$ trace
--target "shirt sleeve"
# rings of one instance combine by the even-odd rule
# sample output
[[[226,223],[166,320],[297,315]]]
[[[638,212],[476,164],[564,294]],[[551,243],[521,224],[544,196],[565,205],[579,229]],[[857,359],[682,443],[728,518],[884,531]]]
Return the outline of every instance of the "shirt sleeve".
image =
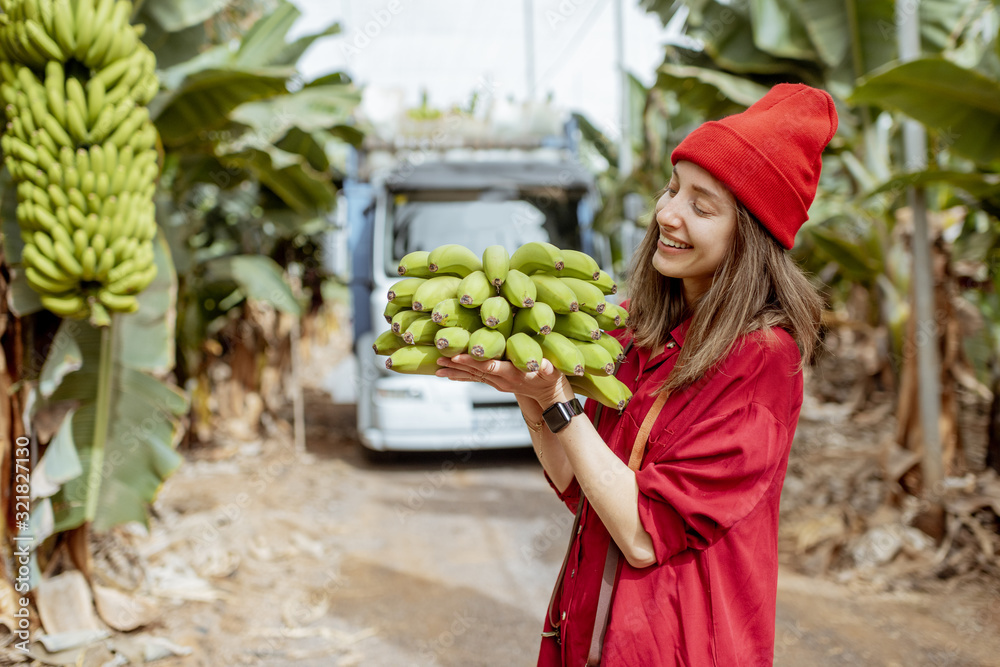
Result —
[[[564,491],[560,492],[546,472],[542,469],[546,480],[558,497],[568,508],[573,513],[577,512],[581,491],[576,477],[574,476]]]
[[[695,424],[666,450],[662,457],[648,463],[636,473],[639,493],[638,506],[641,523],[652,538],[657,563],[661,564],[686,548],[703,549],[709,547],[755,507],[769,487],[777,470],[789,452],[787,428],[765,407],[753,402],[730,413]]]

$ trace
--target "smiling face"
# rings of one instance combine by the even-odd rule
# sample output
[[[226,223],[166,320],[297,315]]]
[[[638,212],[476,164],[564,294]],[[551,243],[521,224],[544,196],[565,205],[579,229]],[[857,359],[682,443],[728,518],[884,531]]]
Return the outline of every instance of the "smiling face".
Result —
[[[733,240],[737,220],[735,199],[725,186],[705,169],[691,162],[679,161],[675,166],[667,189],[657,202],[654,213],[654,221],[659,229],[659,237],[652,263],[656,271],[665,276],[682,279],[687,303],[694,303],[709,287]]]

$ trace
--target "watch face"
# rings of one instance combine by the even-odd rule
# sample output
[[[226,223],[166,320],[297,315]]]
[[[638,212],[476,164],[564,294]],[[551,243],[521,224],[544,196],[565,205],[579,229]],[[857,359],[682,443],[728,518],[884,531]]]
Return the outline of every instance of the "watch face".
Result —
[[[567,425],[572,416],[567,406],[563,403],[556,403],[543,413],[543,417],[547,425],[551,432],[556,433]]]
[[[550,431],[555,433],[567,426],[573,417],[583,412],[582,406],[577,398],[575,398],[570,401],[563,403],[555,403],[543,413],[543,417]]]

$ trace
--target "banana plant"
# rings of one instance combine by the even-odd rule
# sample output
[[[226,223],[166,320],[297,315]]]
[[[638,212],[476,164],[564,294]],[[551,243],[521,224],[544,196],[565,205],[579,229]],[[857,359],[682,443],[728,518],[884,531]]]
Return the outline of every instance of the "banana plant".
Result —
[[[178,321],[181,378],[196,377],[203,369],[205,339],[214,336],[224,315],[248,297],[270,301],[279,309],[298,315],[300,306],[281,277],[282,267],[294,261],[316,269],[319,235],[327,229],[345,167],[347,146],[359,144],[363,136],[351,119],[361,96],[347,76],[337,72],[305,83],[294,66],[301,55],[316,40],[339,31],[337,24],[289,43],[286,34],[300,14],[293,4],[280,0],[273,11],[251,23],[237,48],[207,40],[190,60],[178,62],[161,73],[164,89],[152,103],[154,120],[164,139],[166,158],[158,206],[161,223],[176,258],[181,279]],[[161,24],[164,44],[171,44],[169,28]],[[148,0],[142,11],[151,13],[158,2]]]

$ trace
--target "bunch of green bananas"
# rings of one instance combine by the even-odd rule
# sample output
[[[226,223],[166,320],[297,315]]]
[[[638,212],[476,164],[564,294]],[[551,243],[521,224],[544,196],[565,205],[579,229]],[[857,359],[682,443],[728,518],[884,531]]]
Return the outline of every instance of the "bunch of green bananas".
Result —
[[[390,356],[385,367],[401,373],[434,374],[438,357],[467,353],[480,360],[505,359],[527,373],[539,370],[542,359],[549,359],[555,368],[566,374],[577,393],[622,410],[632,396],[627,387],[613,376],[616,360],[622,359],[622,344],[603,330],[619,328],[627,319],[627,311],[604,298],[618,289],[611,278],[588,254],[559,248],[549,243],[533,242],[519,247],[511,256],[500,244],[488,247],[481,258],[463,245],[448,244],[429,251],[415,251],[402,258],[398,271],[403,278],[391,287],[384,315],[391,328],[377,337],[373,347],[377,354]]]
[[[26,278],[47,309],[63,317],[90,318],[99,325],[111,321],[107,312],[132,312],[138,308],[136,297],[156,276],[152,240],[157,232],[153,200],[159,168],[155,129],[146,106],[159,89],[154,55],[140,40],[144,26],[131,26],[132,0],[0,0],[0,91],[7,122],[0,144],[18,193],[17,218],[25,246],[22,259]]]

